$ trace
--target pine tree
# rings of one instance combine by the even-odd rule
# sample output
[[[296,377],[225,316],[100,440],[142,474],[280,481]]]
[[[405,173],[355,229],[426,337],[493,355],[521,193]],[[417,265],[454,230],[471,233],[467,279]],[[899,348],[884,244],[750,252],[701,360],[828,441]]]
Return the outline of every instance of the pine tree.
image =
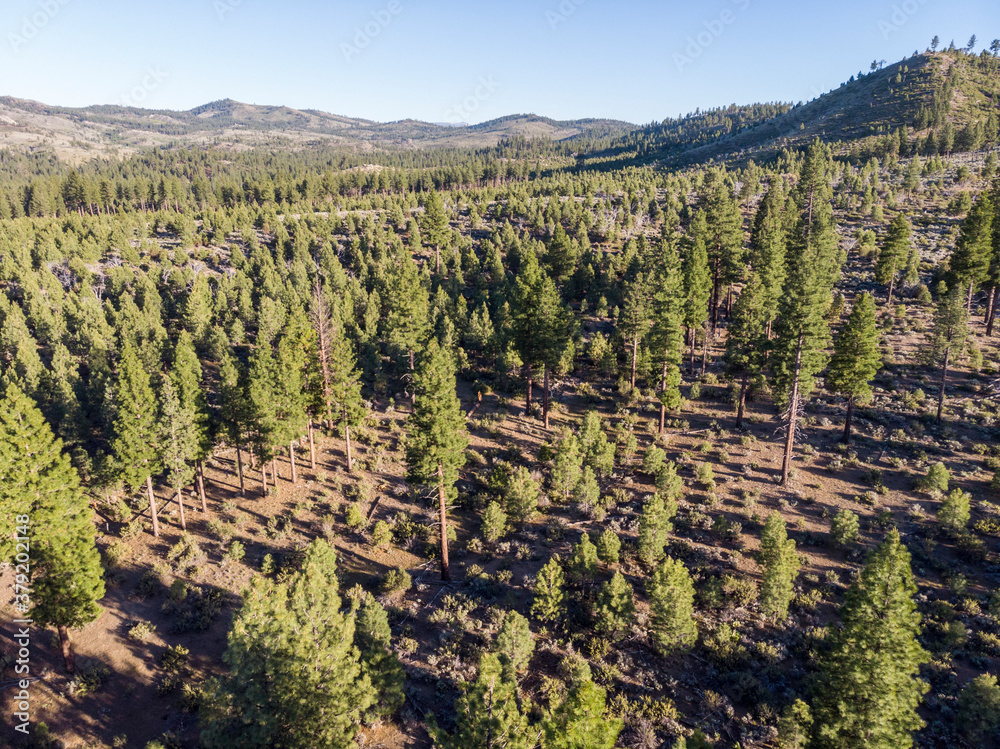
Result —
[[[1000,688],[995,675],[989,673],[978,676],[966,684],[959,696],[956,724],[962,735],[974,745],[980,745],[991,736],[996,736],[1000,720]]]
[[[356,611],[355,620],[354,645],[359,652],[363,674],[370,679],[375,695],[375,699],[366,717],[370,720],[377,717],[392,716],[405,702],[405,683],[406,675],[398,659],[391,649],[391,633],[386,610],[371,594],[365,594]]]
[[[706,248],[712,279],[711,319],[713,332],[717,328],[720,303],[721,288],[724,283],[730,285],[740,280],[745,265],[744,258],[742,218],[733,191],[729,185],[725,171],[712,169],[706,174],[705,193],[701,201],[706,218]]]
[[[28,581],[17,580],[19,586],[31,587],[31,611],[21,613],[30,617],[37,626],[56,626],[67,673],[75,673],[75,661],[68,629],[81,627],[95,620],[101,612],[98,602],[104,597],[103,570],[97,548],[89,501],[81,489],[78,475],[36,405],[14,384],[9,384],[0,405],[0,509],[3,519],[0,552],[4,561],[15,562],[15,539],[29,538],[30,547],[30,568]],[[22,599],[15,595],[15,603]]]
[[[794,594],[794,581],[798,574],[800,564],[794,540],[788,539],[784,520],[776,511],[768,517],[762,532],[760,557],[764,570],[760,596],[761,612],[779,622],[787,618],[789,605]]]
[[[178,504],[181,527],[186,531],[186,523],[182,488],[193,480],[195,473],[192,463],[197,452],[197,439],[192,412],[181,403],[171,377],[164,380],[161,392],[160,417],[160,443],[162,447],[162,462],[167,471],[167,480],[174,492]]]
[[[558,701],[544,717],[542,723],[542,749],[614,749],[624,721],[606,715],[606,691],[588,678],[577,677],[565,697]]]
[[[565,581],[563,570],[558,555],[553,555],[539,571],[535,581],[534,596],[531,611],[532,616],[543,622],[552,624],[557,622],[565,615],[566,605],[566,596],[563,588]]]
[[[942,422],[949,369],[953,355],[957,358],[962,355],[968,335],[968,313],[961,288],[956,286],[940,297],[935,310],[932,326],[928,333],[927,348],[928,359],[933,363],[939,363],[942,367],[937,414],[937,424]]]
[[[493,649],[500,657],[502,663],[519,673],[526,669],[530,661],[535,646],[528,620],[516,611],[508,611],[504,618],[493,645]]]
[[[275,358],[270,344],[260,344],[251,353],[246,380],[246,388],[250,444],[261,465],[261,479],[265,494],[267,490],[267,466],[269,462],[273,464],[275,448],[280,439],[280,430],[277,388],[276,382],[279,375]],[[272,476],[275,489],[277,489],[277,474]]]
[[[212,445],[210,430],[210,416],[205,392],[202,382],[202,368],[193,341],[187,331],[182,331],[178,337],[171,374],[181,406],[192,418],[190,438],[193,444],[193,452],[191,458],[195,463],[197,484],[203,512],[207,512],[207,503],[204,486],[204,476],[203,463],[211,455]]]
[[[661,370],[659,389],[660,412],[659,433],[665,433],[667,411],[674,411],[680,407],[682,400],[680,392],[680,366],[683,356],[683,308],[677,301],[683,298],[683,280],[680,260],[673,242],[664,242],[653,279],[653,288],[650,301],[650,312],[652,324],[649,336],[654,363],[659,363]]]
[[[448,217],[444,207],[440,193],[435,190],[431,190],[424,196],[424,212],[420,221],[420,231],[424,244],[434,248],[435,254],[435,273],[440,276],[440,252],[441,246],[449,241],[451,234]]]
[[[244,386],[245,373],[241,373],[240,365],[230,351],[226,351],[219,366],[219,406],[217,414],[220,423],[219,429],[237,450],[237,469],[241,496],[245,496],[246,492],[243,462],[243,451],[247,434],[249,414],[246,391]]]
[[[773,176],[769,188],[756,213],[750,241],[750,264],[753,271],[759,277],[762,287],[761,305],[766,317],[766,336],[769,341],[786,279],[786,261],[787,241],[785,225],[786,219],[784,214],[785,198],[781,176]]]
[[[639,521],[638,554],[640,559],[647,565],[654,565],[662,558],[667,540],[667,534],[673,530],[672,520],[677,511],[676,502],[671,498],[664,499],[663,495],[657,493],[650,496],[643,508]]]
[[[540,494],[540,488],[526,466],[519,466],[510,478],[504,491],[504,504],[508,516],[515,524],[522,525],[529,520],[538,512],[538,501]]]
[[[759,275],[753,271],[747,284],[735,303],[727,337],[724,363],[727,376],[740,382],[736,427],[742,429],[747,393],[751,382],[760,377],[766,360],[767,312],[765,305],[765,289]]]
[[[139,359],[136,350],[129,341],[125,340],[122,345],[114,391],[114,408],[115,412],[111,445],[116,460],[117,472],[129,489],[135,491],[145,483],[149,501],[154,536],[159,537],[159,525],[155,498],[152,486],[152,476],[160,473],[162,469],[159,450],[159,432],[156,409],[156,402],[149,376]]]
[[[875,302],[872,296],[866,293],[860,296],[853,307],[848,321],[834,341],[834,351],[830,361],[826,384],[830,390],[847,397],[848,401],[844,433],[841,441],[847,444],[850,440],[854,407],[856,402],[865,402],[871,398],[870,382],[882,366],[877,326]]]
[[[782,486],[788,482],[796,430],[802,399],[808,396],[815,387],[815,377],[825,366],[829,332],[826,316],[832,287],[839,272],[840,263],[829,192],[829,151],[816,140],[809,148],[802,167],[796,200],[798,211],[798,222],[789,244],[790,265],[775,327],[776,334],[772,359],[775,388],[780,405],[786,407],[787,432],[781,478]]]
[[[622,544],[620,539],[613,529],[608,528],[599,536],[596,546],[599,559],[604,563],[608,565],[616,564],[619,560],[620,549]]]
[[[422,356],[415,378],[416,405],[409,419],[406,452],[409,481],[417,485],[434,488],[438,499],[441,553],[441,575],[443,580],[450,580],[448,552],[447,503],[456,497],[455,483],[465,460],[465,450],[468,444],[465,421],[456,392],[455,363],[451,352],[439,346],[433,338]]]
[[[594,615],[597,631],[615,636],[628,628],[635,612],[633,590],[631,586],[620,572],[616,571],[610,580],[604,583],[598,593],[594,608]]]
[[[876,279],[878,283],[888,286],[887,303],[891,303],[895,284],[900,273],[906,270],[907,262],[911,253],[910,239],[911,229],[908,217],[903,212],[895,215],[880,249],[876,265]]]
[[[386,284],[386,298],[388,302],[385,316],[384,335],[392,355],[405,359],[409,371],[411,402],[416,398],[412,389],[416,366],[416,353],[425,346],[430,331],[429,308],[429,293],[420,276],[419,270],[411,257],[400,254],[390,269],[390,276]]]
[[[640,345],[649,333],[650,325],[650,288],[646,278],[640,273],[625,285],[623,292],[623,306],[618,318],[617,331],[626,347],[630,364],[630,385],[633,389],[636,384],[636,376]]]
[[[329,405],[328,420],[335,420],[344,432],[347,467],[348,472],[353,472],[353,459],[351,429],[360,426],[367,412],[361,394],[360,375],[356,367],[356,360],[351,342],[343,334],[343,327],[339,326],[333,333],[329,342],[329,368],[328,401]]]
[[[570,500],[574,491],[582,476],[583,466],[583,456],[580,449],[580,443],[576,436],[568,432],[564,432],[556,447],[556,451],[551,472],[551,482],[554,498],[564,503]]]
[[[955,488],[943,500],[937,514],[937,520],[944,527],[953,532],[959,532],[965,529],[970,519],[970,512],[971,496],[962,490]]]
[[[596,410],[590,410],[585,415],[578,433],[579,445],[585,464],[593,469],[596,474],[606,477],[610,476],[614,468],[615,446],[608,439],[603,429],[602,418]]]
[[[259,576],[253,579],[230,630],[224,659],[231,672],[210,687],[204,717],[202,739],[206,747],[269,746],[307,749],[318,746],[351,748],[361,717],[379,699],[365,670],[355,640],[355,613],[343,611],[337,580],[335,551],[323,540],[316,540],[307,548],[301,569],[284,584]]]
[[[522,711],[517,698],[517,684],[511,671],[503,667],[498,656],[487,652],[480,659],[479,672],[475,683],[463,685],[462,694],[456,702],[456,729],[451,735],[439,728],[433,720],[429,721],[429,731],[436,747],[443,749],[531,749],[537,744],[538,734],[529,725],[526,711]]]
[[[820,660],[820,676],[814,692],[815,745],[820,749],[852,749],[863,746],[872,749],[905,749],[913,745],[912,732],[923,727],[924,723],[917,714],[917,708],[929,686],[919,678],[919,667],[930,659],[917,640],[921,627],[921,618],[913,599],[917,591],[910,567],[910,555],[901,542],[898,531],[893,529],[868,560],[859,577],[849,590],[841,610],[842,627],[829,633],[830,649]]]
[[[971,312],[972,299],[976,290],[988,277],[992,252],[994,209],[989,193],[983,192],[975,202],[962,224],[957,242],[949,263],[949,285],[967,289],[966,309]]]
[[[695,366],[695,351],[697,340],[697,329],[705,327],[709,316],[709,304],[712,293],[712,280],[705,240],[707,229],[704,213],[698,210],[693,220],[683,261],[682,269],[684,296],[684,307],[683,322],[687,330],[690,346],[690,372],[693,377]],[[705,333],[707,342],[707,329]]]
[[[655,570],[647,585],[647,589],[651,610],[651,637],[660,652],[666,655],[692,646],[697,638],[697,626],[694,619],[694,588],[689,572],[681,561],[666,557]]]
[[[561,224],[557,224],[548,243],[545,258],[546,263],[549,267],[549,271],[556,282],[563,283],[573,275],[579,261],[579,250],[567,234]]]
[[[573,574],[582,579],[590,579],[597,573],[598,559],[596,547],[592,542],[588,533],[584,531],[579,542],[574,546],[568,562],[568,567]]]

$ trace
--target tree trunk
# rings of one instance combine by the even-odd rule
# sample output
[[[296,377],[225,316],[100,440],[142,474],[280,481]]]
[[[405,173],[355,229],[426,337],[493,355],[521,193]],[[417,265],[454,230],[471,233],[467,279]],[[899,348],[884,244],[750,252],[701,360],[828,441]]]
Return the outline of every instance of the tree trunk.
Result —
[[[204,484],[204,466],[203,461],[199,460],[196,464],[197,476],[197,485],[203,513],[207,513],[207,502]]]
[[[894,290],[895,278],[894,272],[890,280],[888,293],[887,300],[887,305],[891,305]]]
[[[720,299],[720,291],[721,281],[718,264],[718,261],[715,267],[711,300],[712,311],[711,316],[711,328],[713,332],[717,329],[718,323]]]
[[[968,294],[967,309],[967,313],[971,315],[971,308],[972,302],[975,283],[974,281],[970,281]]]
[[[439,463],[438,468],[439,487],[438,485],[439,503],[440,535],[441,539],[441,579],[444,581],[451,581],[450,572],[448,550],[447,517],[446,513],[447,509],[444,479],[443,465]]]
[[[237,462],[238,474],[240,485],[240,493],[243,498],[246,494],[242,457],[242,449],[237,445]]]
[[[316,471],[316,456],[315,447],[314,428],[312,420],[310,419],[308,426],[309,449],[310,453],[310,467],[312,471]]]
[[[176,494],[179,508],[180,520],[182,530],[186,531],[186,523],[183,498],[183,487],[177,487]]]
[[[549,417],[550,397],[549,393],[550,385],[550,379],[549,368],[547,365],[543,365],[543,426],[545,430],[549,429]]]
[[[277,460],[276,456],[271,458],[272,479],[272,483],[277,493],[279,490],[279,484],[278,482],[279,478]]]
[[[744,372],[741,382],[736,423],[736,429],[742,429],[749,381],[749,374]]]
[[[440,249],[438,245],[435,245],[436,270],[436,275],[440,276],[440,268],[441,264]]]
[[[688,332],[690,340],[690,374],[693,378],[695,374],[695,360],[696,338],[696,329],[692,327],[688,329]]]
[[[633,335],[630,385],[633,390],[636,384],[637,366],[637,360],[639,337],[637,333]]]
[[[797,350],[792,393],[789,408],[789,421],[782,467],[781,486],[787,486],[790,470],[790,466],[793,449],[799,402],[799,376],[801,368],[803,337],[800,332]]]
[[[659,425],[658,432],[661,436],[665,433],[666,407],[662,399],[662,395],[666,390],[666,380],[668,363],[664,362],[663,366],[660,389],[661,399],[659,413]]]
[[[705,375],[707,367],[707,360],[710,335],[715,332],[706,329],[704,339],[705,337],[702,358],[701,373],[703,377]]]
[[[525,417],[528,418],[531,413],[532,391],[532,368],[530,364],[525,364],[526,390],[526,402]]]
[[[845,444],[849,443],[851,438],[853,414],[854,412],[855,398],[852,394],[848,399],[844,433],[842,437],[841,442]]]
[[[950,347],[945,350],[945,356],[942,373],[937,413],[937,425],[942,423],[944,405],[950,355]]]
[[[351,437],[349,424],[345,424],[346,448],[347,469],[349,473],[353,473],[353,461]]]
[[[415,351],[411,348],[409,351],[409,364],[410,386],[411,391],[410,394],[411,407],[415,405],[415,400],[416,396],[414,384],[415,368]]]
[[[297,473],[295,459],[294,441],[290,441],[289,446],[290,467],[291,473],[291,480],[293,485],[297,484]]]
[[[256,459],[252,444],[248,448],[249,461],[249,465],[252,471],[256,469]]]
[[[733,285],[730,283],[727,290],[726,317],[727,321],[731,320],[733,303]]]
[[[75,656],[73,652],[69,633],[67,626],[58,626],[57,629],[60,641],[61,651],[67,673],[72,675],[76,673],[75,662]]]
[[[987,313],[986,316],[986,333],[987,337],[992,337],[997,303],[997,287],[992,287],[990,293]]]
[[[261,467],[261,481],[263,492],[263,496],[266,497],[268,492],[268,486],[266,469],[266,463],[262,462]]]
[[[154,537],[159,537],[159,524],[155,496],[153,490],[151,476],[148,476],[146,481],[147,485],[147,491],[150,504],[151,517]]]

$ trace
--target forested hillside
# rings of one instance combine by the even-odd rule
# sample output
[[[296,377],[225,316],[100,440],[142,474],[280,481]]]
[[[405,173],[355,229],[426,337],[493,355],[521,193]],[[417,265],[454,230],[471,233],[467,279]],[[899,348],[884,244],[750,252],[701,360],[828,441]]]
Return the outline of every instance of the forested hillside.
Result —
[[[32,618],[33,736],[12,747],[408,747],[546,749],[637,747],[835,749],[1000,746],[1000,474],[997,313],[1000,284],[1000,184],[997,125],[1000,72],[995,56],[948,49],[877,69],[808,104],[722,107],[628,132],[619,122],[585,121],[563,142],[509,132],[501,120],[483,129],[506,134],[496,142],[423,148],[228,148],[180,139],[118,158],[67,159],[50,150],[0,149],[0,496],[4,584],[11,588],[0,667],[5,685],[16,684],[15,618]],[[22,539],[30,538],[30,571],[16,565]]]

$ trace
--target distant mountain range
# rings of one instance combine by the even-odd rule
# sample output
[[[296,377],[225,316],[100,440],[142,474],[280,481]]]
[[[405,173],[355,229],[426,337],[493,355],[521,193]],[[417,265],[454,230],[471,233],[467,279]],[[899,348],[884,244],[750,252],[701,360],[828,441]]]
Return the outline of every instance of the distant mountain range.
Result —
[[[64,160],[79,162],[93,157],[126,155],[148,147],[188,146],[238,150],[261,148],[292,150],[320,147],[368,151],[388,149],[484,148],[514,136],[560,142],[579,140],[582,162],[622,165],[649,163],[671,165],[737,157],[765,158],[784,147],[794,147],[815,137],[839,144],[841,149],[856,148],[904,126],[918,130],[949,122],[955,129],[996,116],[1000,102],[1000,61],[986,53],[978,56],[951,51],[937,54],[923,53],[847,80],[839,88],[800,105],[776,103],[721,107],[642,127],[628,122],[602,119],[559,121],[532,114],[512,115],[476,125],[431,123],[409,120],[385,123],[290,107],[251,105],[227,99],[209,103],[184,112],[106,105],[77,108],[52,106],[28,100],[0,96],[0,147],[51,151]]]

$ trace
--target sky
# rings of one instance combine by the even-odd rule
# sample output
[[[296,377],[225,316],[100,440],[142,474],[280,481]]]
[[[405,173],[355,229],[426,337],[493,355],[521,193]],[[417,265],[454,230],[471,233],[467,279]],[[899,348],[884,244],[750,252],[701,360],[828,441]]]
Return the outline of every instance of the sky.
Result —
[[[410,118],[433,122],[475,123],[515,113],[533,113],[558,119],[611,118],[643,124],[710,107],[766,101],[809,101],[882,58],[892,63],[928,46],[933,35],[962,47],[976,33],[980,50],[1000,35],[1000,4],[995,0],[837,0],[710,0],[703,2],[616,0],[513,0],[487,3],[474,0],[283,0],[4,0],[0,9],[0,93],[66,107],[111,103],[182,111],[218,99],[310,109],[385,122]]]

